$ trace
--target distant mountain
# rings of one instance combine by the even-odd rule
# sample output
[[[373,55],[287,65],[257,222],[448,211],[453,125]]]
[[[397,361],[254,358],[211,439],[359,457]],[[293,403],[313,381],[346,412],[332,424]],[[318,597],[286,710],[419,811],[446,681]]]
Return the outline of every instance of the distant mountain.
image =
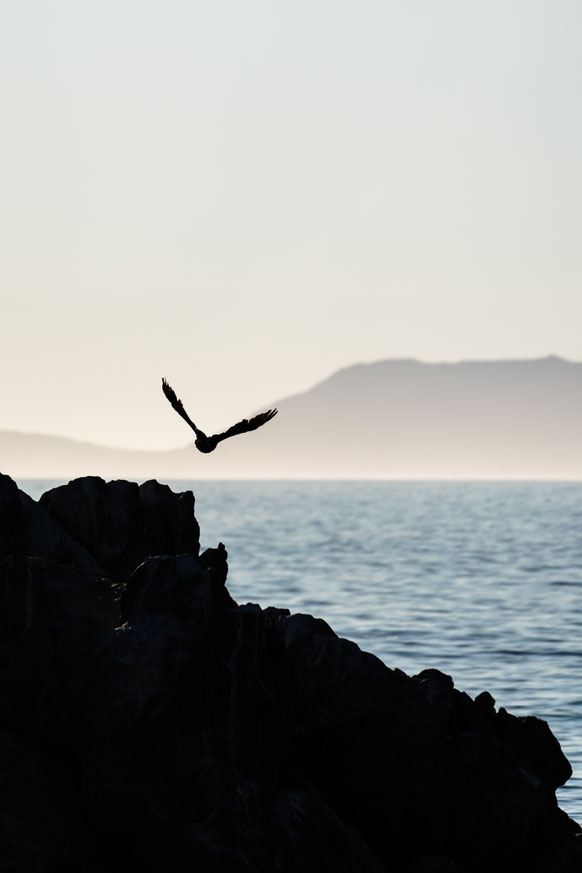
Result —
[[[181,450],[153,452],[120,450],[49,436],[0,431],[0,470],[17,477],[70,477],[87,474],[134,478],[402,478],[523,478],[582,479],[582,365],[552,356],[534,360],[428,364],[413,360],[388,360],[344,368],[304,393],[264,405],[279,407],[279,415],[263,429],[223,442],[212,455],[201,455],[190,445]]]

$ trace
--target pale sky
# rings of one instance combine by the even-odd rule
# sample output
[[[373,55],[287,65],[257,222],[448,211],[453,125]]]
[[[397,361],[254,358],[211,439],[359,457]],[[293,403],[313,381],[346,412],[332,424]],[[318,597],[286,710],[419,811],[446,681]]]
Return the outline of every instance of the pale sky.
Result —
[[[91,0],[19,0],[5,5],[0,30],[0,91],[2,100],[0,242],[2,322],[0,428],[58,434],[121,447],[169,448],[190,442],[190,432],[162,398],[160,376],[167,376],[196,422],[210,432],[314,384],[342,366],[385,358],[414,357],[429,361],[537,357],[552,353],[582,361],[582,4],[577,0],[311,0]]]

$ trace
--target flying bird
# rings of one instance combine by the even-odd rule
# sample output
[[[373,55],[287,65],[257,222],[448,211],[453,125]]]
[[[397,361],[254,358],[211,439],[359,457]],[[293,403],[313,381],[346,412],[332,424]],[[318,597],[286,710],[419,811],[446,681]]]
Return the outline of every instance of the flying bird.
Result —
[[[162,378],[162,387],[164,394],[176,412],[186,421],[196,434],[195,444],[199,451],[206,453],[212,452],[221,441],[232,436],[254,430],[271,420],[277,413],[278,409],[270,409],[251,418],[242,420],[222,433],[208,436],[194,424],[185,410],[181,400],[177,398],[176,394],[165,378]]]

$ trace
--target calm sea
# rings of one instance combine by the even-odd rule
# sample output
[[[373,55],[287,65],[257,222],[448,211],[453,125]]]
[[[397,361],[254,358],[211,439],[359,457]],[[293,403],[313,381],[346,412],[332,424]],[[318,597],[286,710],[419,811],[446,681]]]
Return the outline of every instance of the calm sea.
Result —
[[[284,607],[324,618],[340,636],[348,637],[392,666],[413,674],[433,666],[453,676],[456,687],[474,696],[485,690],[514,715],[535,715],[548,721],[574,769],[574,776],[558,793],[559,805],[578,822],[582,821],[582,617],[582,483],[386,482],[260,482],[170,481],[173,490],[193,489],[203,548],[225,542],[229,555],[229,591],[237,601]],[[22,481],[21,488],[36,498],[55,482]]]

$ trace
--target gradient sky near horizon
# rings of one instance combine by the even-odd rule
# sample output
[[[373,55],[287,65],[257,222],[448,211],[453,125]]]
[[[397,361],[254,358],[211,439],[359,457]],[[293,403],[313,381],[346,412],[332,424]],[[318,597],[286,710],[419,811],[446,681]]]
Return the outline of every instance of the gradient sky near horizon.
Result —
[[[537,357],[552,353],[582,361],[582,163],[582,5],[576,0],[315,0],[280,3],[269,0],[22,0],[5,8],[0,38],[0,64],[3,113],[1,234],[2,314],[0,428],[56,434],[122,447],[165,448],[185,445],[191,435],[163,398],[159,380],[166,375],[196,422],[211,432],[290,394],[307,389],[343,365],[386,358],[415,357],[430,361]]]

